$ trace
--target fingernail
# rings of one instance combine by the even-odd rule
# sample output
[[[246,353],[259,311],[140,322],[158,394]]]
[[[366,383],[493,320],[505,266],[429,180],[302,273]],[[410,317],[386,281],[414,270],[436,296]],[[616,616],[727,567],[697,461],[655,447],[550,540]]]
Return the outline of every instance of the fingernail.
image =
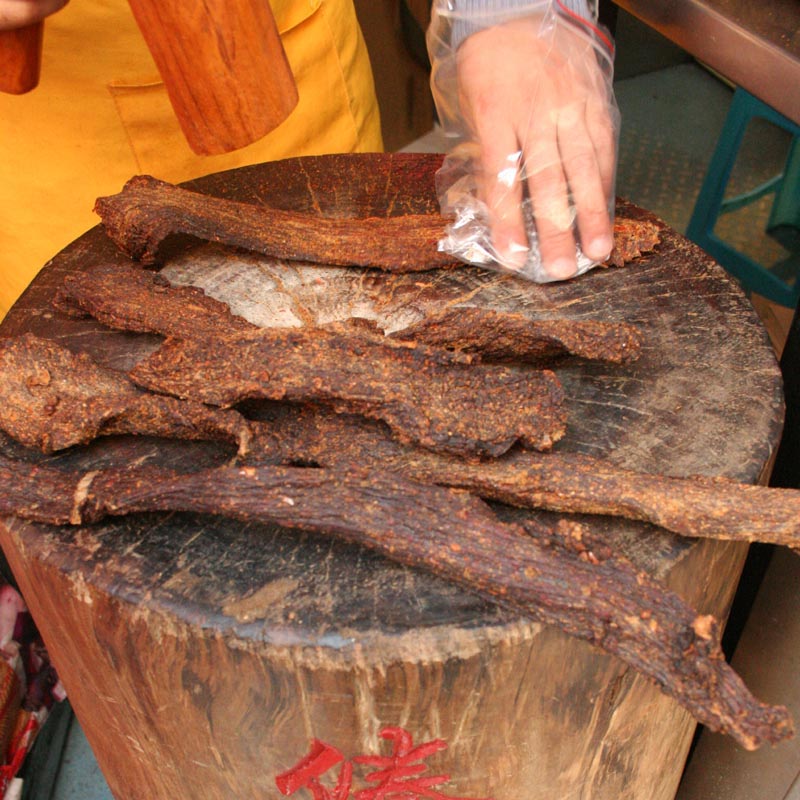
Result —
[[[613,247],[613,237],[610,235],[604,235],[594,238],[585,249],[585,254],[590,258],[596,260],[605,259],[610,254]]]
[[[575,259],[565,258],[559,258],[547,263],[544,266],[546,272],[554,279],[565,279],[571,277],[577,273],[577,265]]]
[[[529,250],[528,246],[517,242],[511,239],[502,250],[501,255],[504,265],[510,268],[519,270],[523,268],[527,262],[529,254]]]

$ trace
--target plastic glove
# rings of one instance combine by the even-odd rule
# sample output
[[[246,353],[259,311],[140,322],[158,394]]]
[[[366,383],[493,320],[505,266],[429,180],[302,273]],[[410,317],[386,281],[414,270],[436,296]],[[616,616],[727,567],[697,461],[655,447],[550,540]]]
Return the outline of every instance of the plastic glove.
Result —
[[[560,2],[531,2],[476,16],[471,4],[442,0],[436,4],[428,36],[434,98],[445,134],[456,141],[436,179],[441,211],[456,215],[439,247],[471,263],[514,271],[539,282],[564,279],[583,272],[605,259],[612,249],[614,191],[619,115],[612,89],[613,55],[611,40],[592,23],[565,9]],[[459,30],[476,30],[461,41]]]
[[[0,0],[0,30],[9,30],[24,27],[40,21],[64,7],[69,0]]]

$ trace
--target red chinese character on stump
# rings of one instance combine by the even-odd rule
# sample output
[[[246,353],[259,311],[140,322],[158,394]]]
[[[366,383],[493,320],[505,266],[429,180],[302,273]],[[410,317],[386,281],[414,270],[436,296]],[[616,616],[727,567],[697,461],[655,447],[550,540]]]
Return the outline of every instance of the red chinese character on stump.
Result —
[[[346,800],[350,793],[352,777],[352,765],[347,761],[341,767],[336,785],[330,791],[320,783],[319,778],[335,765],[344,760],[343,755],[337,749],[317,740],[312,740],[310,753],[291,769],[277,776],[276,785],[283,795],[290,795],[301,788],[311,789],[313,800]]]
[[[361,756],[353,759],[357,763],[380,768],[364,777],[367,782],[378,784],[373,788],[360,791],[355,794],[355,800],[413,800],[424,798],[431,800],[466,800],[462,798],[453,798],[442,794],[432,788],[449,781],[450,775],[428,776],[423,778],[422,774],[429,768],[422,762],[448,746],[441,738],[414,747],[411,734],[402,728],[387,727],[380,732],[381,737],[392,741],[392,753],[388,756]]]
[[[428,767],[424,761],[448,746],[445,741],[438,739],[414,746],[410,732],[398,727],[386,727],[379,734],[392,742],[392,753],[387,756],[358,756],[353,759],[353,763],[379,768],[365,776],[364,781],[377,785],[354,793],[354,800],[468,800],[442,794],[434,788],[449,781],[449,775],[423,776]],[[301,788],[307,788],[312,792],[313,800],[345,800],[351,795],[353,767],[350,762],[343,762],[335,787],[327,789],[320,782],[320,777],[331,768],[345,759],[337,749],[314,739],[309,754],[291,769],[275,778],[277,785],[282,794],[289,795]]]

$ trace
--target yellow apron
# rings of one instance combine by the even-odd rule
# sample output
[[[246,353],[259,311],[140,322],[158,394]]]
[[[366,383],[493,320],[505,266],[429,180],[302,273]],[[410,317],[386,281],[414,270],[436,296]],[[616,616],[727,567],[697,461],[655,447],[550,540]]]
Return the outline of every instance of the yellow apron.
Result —
[[[0,95],[0,320],[46,261],[99,220],[92,210],[96,197],[116,193],[130,176],[144,172],[174,183],[225,169],[292,156],[336,152],[376,151],[382,149],[379,117],[368,56],[351,0],[270,0],[299,92],[299,103],[286,121],[260,141],[232,153],[205,157],[194,154],[184,139],[156,69],[125,0],[73,0],[66,8],[46,20],[41,82],[35,90],[23,96]]]

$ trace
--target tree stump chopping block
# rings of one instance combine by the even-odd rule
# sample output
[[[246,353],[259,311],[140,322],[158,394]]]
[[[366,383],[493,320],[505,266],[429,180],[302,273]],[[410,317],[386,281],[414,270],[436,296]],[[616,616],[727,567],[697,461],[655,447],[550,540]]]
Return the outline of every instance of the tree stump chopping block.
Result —
[[[189,513],[139,514],[79,528],[51,527],[10,519],[0,521],[0,541],[110,786],[117,800],[276,798],[289,791],[310,799],[312,779],[330,788],[340,777],[350,797],[374,787],[375,760],[422,746],[415,764],[427,776],[450,776],[433,787],[445,798],[535,800],[566,797],[665,800],[674,796],[695,723],[677,704],[622,662],[553,628],[513,615],[438,579],[326,537]],[[259,325],[305,325],[361,315],[392,331],[448,304],[484,305],[541,317],[626,321],[641,327],[645,342],[640,360],[626,367],[566,362],[556,369],[568,395],[569,427],[559,449],[600,455],[632,469],[684,475],[719,475],[753,483],[761,478],[778,440],[782,415],[780,372],[750,303],[717,265],[665,225],[657,251],[622,269],[598,269],[568,283],[539,285],[473,268],[408,275],[272,262],[262,257],[191,241],[173,241],[164,256],[163,274],[172,282],[198,285]],[[192,188],[237,199],[341,217],[434,211],[436,156],[368,155],[294,159],[214,175],[193,183]],[[583,521],[641,568],[676,590],[700,611],[725,618],[747,549],[738,543],[682,540],[646,524],[586,517]],[[92,321],[63,317],[50,308],[64,274],[124,258],[96,227],[49,262],[0,327],[0,336],[32,331],[90,355],[104,365],[127,369],[156,345],[156,337],[115,333]],[[118,437],[60,457],[63,462],[113,464],[137,459],[157,465],[217,464],[227,455],[217,446]],[[558,516],[529,512],[544,523]],[[625,205],[627,214],[648,214]]]

